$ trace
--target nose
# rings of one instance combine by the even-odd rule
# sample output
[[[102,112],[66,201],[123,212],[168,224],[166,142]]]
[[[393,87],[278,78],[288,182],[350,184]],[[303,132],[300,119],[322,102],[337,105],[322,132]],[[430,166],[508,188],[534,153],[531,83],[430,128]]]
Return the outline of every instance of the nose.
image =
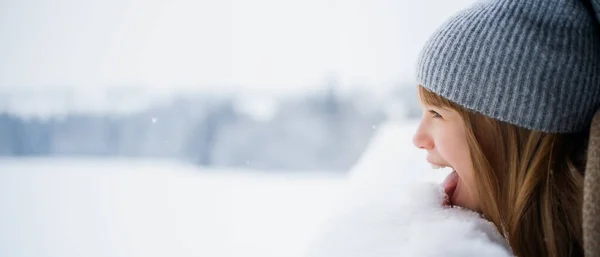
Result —
[[[414,135],[412,140],[414,145],[419,148],[422,149],[432,149],[434,145],[431,137],[427,132],[422,123],[419,126],[419,127]]]

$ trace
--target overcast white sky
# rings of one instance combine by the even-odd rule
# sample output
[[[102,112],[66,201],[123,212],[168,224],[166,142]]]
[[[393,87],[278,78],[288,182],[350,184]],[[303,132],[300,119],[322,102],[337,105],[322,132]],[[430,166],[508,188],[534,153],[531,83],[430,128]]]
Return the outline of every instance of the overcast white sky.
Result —
[[[127,0],[2,0],[0,4],[0,89],[22,88],[47,89],[55,87],[100,88],[124,86],[138,86],[156,88],[186,88],[214,90],[270,90],[297,91],[322,84],[328,76],[337,76],[344,87],[367,86],[374,88],[384,88],[413,78],[414,64],[421,46],[438,25],[458,10],[474,0],[421,0],[417,1],[395,0]]]

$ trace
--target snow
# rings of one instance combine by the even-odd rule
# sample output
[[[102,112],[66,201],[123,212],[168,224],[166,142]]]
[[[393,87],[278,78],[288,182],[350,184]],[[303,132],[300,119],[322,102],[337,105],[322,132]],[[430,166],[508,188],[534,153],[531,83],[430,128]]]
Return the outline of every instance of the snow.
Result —
[[[377,189],[361,195],[356,194],[350,203],[346,203],[343,209],[334,215],[324,228],[324,230],[310,248],[306,256],[315,257],[359,257],[376,256],[380,257],[395,256],[446,256],[450,257],[475,256],[496,256],[500,257],[511,256],[507,246],[501,236],[497,233],[493,224],[481,218],[476,213],[457,208],[447,208],[441,207],[443,198],[441,189],[435,184],[415,184],[413,185],[404,185],[394,188]]]
[[[474,213],[460,209],[441,208],[442,193],[438,184],[448,171],[430,170],[424,161],[424,153],[414,148],[410,142],[416,122],[383,124],[377,127],[377,134],[361,159],[347,176],[307,173],[271,173],[243,170],[205,169],[164,160],[27,158],[23,159],[0,159],[0,256],[68,257],[73,256],[142,256],[281,257],[435,256],[510,256],[503,240],[491,224]]]
[[[425,154],[411,147],[410,138],[416,128],[416,121],[411,124],[387,124],[380,129],[363,158],[352,171],[344,196],[329,215],[327,221],[312,241],[305,256],[310,257],[336,257],[439,256],[512,256],[505,240],[496,230],[492,223],[481,218],[478,214],[464,209],[443,207],[444,192],[439,183],[450,171],[431,170],[424,165]]]
[[[281,174],[273,175],[248,171],[209,170],[163,161],[76,159],[5,159],[0,161],[0,252],[0,256],[35,256],[39,257],[102,256],[209,256],[214,257],[251,256],[298,256],[323,218],[331,203],[339,193],[344,180],[338,176]]]

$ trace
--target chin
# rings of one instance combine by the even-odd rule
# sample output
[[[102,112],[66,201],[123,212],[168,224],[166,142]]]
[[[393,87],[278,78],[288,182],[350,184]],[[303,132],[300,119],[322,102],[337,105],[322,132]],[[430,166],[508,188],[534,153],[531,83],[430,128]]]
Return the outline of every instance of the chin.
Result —
[[[480,212],[480,210],[479,206],[468,198],[465,194],[467,192],[461,191],[461,187],[465,186],[460,184],[459,182],[452,196],[451,201],[452,205],[468,209],[476,212]]]
[[[481,211],[478,205],[471,203],[467,201],[461,201],[460,197],[459,199],[457,199],[451,204],[454,206],[463,208],[468,209],[475,212],[481,213]]]

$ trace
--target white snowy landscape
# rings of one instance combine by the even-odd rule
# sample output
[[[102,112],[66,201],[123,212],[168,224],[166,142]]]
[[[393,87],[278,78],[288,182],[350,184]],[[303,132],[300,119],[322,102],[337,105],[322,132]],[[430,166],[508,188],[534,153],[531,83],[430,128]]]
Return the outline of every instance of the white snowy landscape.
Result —
[[[493,227],[475,215],[459,209],[448,210],[441,207],[440,189],[436,185],[448,173],[440,170],[432,171],[425,166],[424,154],[416,150],[409,141],[416,126],[412,122],[404,124],[387,124],[381,127],[360,161],[348,176],[332,174],[268,173],[246,170],[205,170],[192,166],[157,160],[100,159],[51,159],[45,158],[1,159],[0,164],[0,205],[2,209],[0,221],[0,256],[72,257],[79,256],[210,256],[218,257],[292,256],[381,256],[509,256]]]
[[[338,176],[290,175],[284,174],[268,175],[250,171],[205,170],[166,161],[58,159],[6,159],[0,161],[0,251],[0,256],[34,256],[43,257],[110,256],[213,256],[217,257],[242,256],[298,256],[340,191],[344,180]]]
[[[442,208],[439,184],[449,171],[431,170],[425,161],[425,153],[413,147],[411,140],[419,113],[413,69],[421,46],[441,23],[474,0],[447,1],[443,0],[405,1],[369,0],[71,0],[5,0],[0,3],[0,181],[0,257],[299,257],[510,256],[492,225],[467,210]]]

